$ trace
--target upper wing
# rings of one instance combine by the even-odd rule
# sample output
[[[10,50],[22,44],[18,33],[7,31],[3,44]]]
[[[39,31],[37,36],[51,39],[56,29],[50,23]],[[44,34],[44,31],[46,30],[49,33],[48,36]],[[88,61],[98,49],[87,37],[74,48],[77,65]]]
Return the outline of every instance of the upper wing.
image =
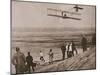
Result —
[[[52,11],[59,12],[63,12],[68,14],[77,15],[82,15],[80,13],[76,12],[67,11],[58,9],[47,8],[47,10]],[[75,6],[75,8],[76,8],[76,7]]]

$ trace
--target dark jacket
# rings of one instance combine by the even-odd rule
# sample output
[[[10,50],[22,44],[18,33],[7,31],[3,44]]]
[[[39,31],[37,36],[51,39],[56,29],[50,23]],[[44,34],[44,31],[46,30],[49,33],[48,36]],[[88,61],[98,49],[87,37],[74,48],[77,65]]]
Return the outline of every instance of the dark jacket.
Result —
[[[84,46],[82,47],[87,46],[87,39],[84,37],[83,36],[81,43],[81,45]]]
[[[75,44],[76,43],[72,42],[72,50],[76,50]]]
[[[28,65],[32,65],[33,64],[33,60],[32,56],[27,56],[26,59],[26,61]]]
[[[66,47],[65,46],[61,46],[61,50],[64,52],[66,49]]]

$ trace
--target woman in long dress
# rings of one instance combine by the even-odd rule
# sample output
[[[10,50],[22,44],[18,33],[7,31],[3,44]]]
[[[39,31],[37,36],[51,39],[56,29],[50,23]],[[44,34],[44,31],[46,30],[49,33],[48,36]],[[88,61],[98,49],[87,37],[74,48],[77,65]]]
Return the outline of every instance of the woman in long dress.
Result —
[[[53,64],[53,54],[52,49],[50,49],[49,54],[49,64]]]

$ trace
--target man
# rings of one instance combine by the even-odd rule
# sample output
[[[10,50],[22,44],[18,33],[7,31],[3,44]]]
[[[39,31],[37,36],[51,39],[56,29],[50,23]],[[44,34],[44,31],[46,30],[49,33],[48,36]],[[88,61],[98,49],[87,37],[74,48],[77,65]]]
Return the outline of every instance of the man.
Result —
[[[64,44],[61,46],[62,56],[63,61],[65,59],[65,55],[66,47]]]
[[[72,42],[70,42],[68,46],[68,54],[67,52],[68,58],[69,58],[75,55],[73,55],[72,46]]]
[[[12,60],[13,64],[14,66],[15,64],[16,74],[23,74],[24,73],[25,65],[25,56],[21,51],[20,53],[20,48],[18,47],[16,47],[16,53],[14,55]]]
[[[26,60],[27,64],[28,72],[31,73],[31,68],[30,70],[31,66],[33,71],[34,71],[33,60],[33,58],[30,54],[30,52],[28,52],[28,57],[27,55]]]
[[[75,51],[77,55],[78,53],[78,52],[75,46],[75,44],[72,40],[72,53],[74,57],[74,51]]]
[[[69,47],[69,43],[67,44],[66,45],[67,57],[68,59]]]
[[[87,39],[83,36],[81,41],[82,49],[83,47],[83,51],[84,53],[87,49]]]

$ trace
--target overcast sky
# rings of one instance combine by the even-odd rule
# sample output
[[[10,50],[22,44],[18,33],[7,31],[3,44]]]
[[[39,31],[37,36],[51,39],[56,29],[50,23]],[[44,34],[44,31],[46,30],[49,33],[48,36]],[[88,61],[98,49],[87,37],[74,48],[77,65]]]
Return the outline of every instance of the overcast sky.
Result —
[[[72,28],[70,27],[81,29],[88,28],[92,28],[90,27],[94,28],[95,26],[95,7],[93,6],[85,6],[81,5],[83,6],[79,5],[79,6],[83,8],[83,10],[79,10],[78,14],[79,13],[82,15],[68,15],[70,16],[83,19],[81,20],[65,19],[55,17],[47,16],[47,12],[48,13],[50,13],[50,11],[48,12],[47,9],[48,8],[59,9],[67,11],[75,12],[75,9],[73,8],[75,5],[59,4],[43,3],[26,2],[19,2],[13,1],[12,4],[12,27],[15,28],[46,28],[44,27],[49,28],[55,28],[57,27],[62,28],[60,27],[65,28]]]

